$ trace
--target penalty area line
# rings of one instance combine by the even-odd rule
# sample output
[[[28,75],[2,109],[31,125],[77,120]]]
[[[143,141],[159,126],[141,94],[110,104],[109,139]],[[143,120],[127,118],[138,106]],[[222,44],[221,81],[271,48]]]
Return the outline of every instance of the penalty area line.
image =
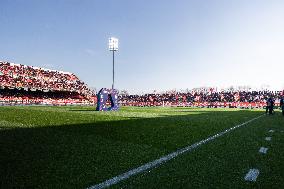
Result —
[[[189,152],[198,147],[213,140],[242,126],[246,125],[251,122],[265,115],[261,115],[250,120],[230,128],[223,131],[208,138],[195,143],[189,146],[182,148],[178,150],[153,161],[147,163],[141,166],[121,174],[105,181],[101,183],[89,187],[86,189],[100,189],[108,187],[118,183],[119,182],[127,179],[132,176],[136,175],[150,169],[157,167],[166,162],[184,153]]]

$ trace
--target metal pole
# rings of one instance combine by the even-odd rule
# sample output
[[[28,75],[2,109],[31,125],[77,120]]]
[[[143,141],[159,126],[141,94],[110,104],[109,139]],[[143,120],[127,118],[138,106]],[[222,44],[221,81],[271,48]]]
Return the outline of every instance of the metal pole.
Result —
[[[114,49],[113,52],[113,78],[112,89],[114,89]]]

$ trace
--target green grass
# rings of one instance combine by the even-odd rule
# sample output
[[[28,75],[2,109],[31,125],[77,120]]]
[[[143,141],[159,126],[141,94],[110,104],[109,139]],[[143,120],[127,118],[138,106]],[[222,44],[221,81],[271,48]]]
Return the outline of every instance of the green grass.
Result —
[[[158,158],[169,153],[215,134],[233,126],[251,119],[263,113],[263,111],[220,109],[172,108],[142,108],[126,107],[117,112],[96,112],[94,107],[0,107],[0,172],[1,177],[0,188],[84,188],[98,183]],[[120,183],[113,187],[126,188],[244,188],[248,187],[263,188],[283,188],[284,179],[283,170],[284,166],[283,139],[284,134],[279,131],[284,129],[284,119],[278,111],[276,115],[264,117],[244,127],[238,129],[196,149],[190,153],[182,155],[157,168],[146,173],[140,174]],[[261,173],[256,183],[246,183],[243,179],[248,169],[254,167],[259,167]],[[273,137],[271,142],[263,141],[269,128],[273,128],[279,132],[272,133]],[[259,148],[265,145],[269,147],[268,154],[262,156],[258,154]]]

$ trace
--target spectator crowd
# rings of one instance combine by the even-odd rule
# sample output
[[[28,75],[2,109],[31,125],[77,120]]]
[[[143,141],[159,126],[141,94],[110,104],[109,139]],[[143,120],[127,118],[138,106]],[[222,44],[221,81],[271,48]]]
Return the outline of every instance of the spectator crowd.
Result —
[[[75,75],[71,73],[40,68],[6,62],[0,62],[0,83],[1,87],[7,87],[12,89],[16,88],[19,89],[23,88],[32,90],[53,91],[65,91],[76,92],[80,94],[88,94],[90,91],[86,85]]]
[[[280,101],[281,97],[283,93],[282,91],[233,91],[211,92],[206,92],[190,91],[192,92],[182,93],[176,92],[156,94],[130,95],[119,95],[119,103],[123,105],[134,106],[192,106],[215,107],[221,106],[224,107],[239,107],[241,106],[262,107],[266,106],[266,102],[269,97],[275,100],[276,106]]]
[[[4,88],[6,89],[0,89],[0,105],[35,105],[33,104],[40,105],[94,105],[95,103],[95,98],[93,97],[89,97],[87,98],[78,94],[78,93],[63,91],[54,91],[44,92],[39,90],[35,91],[26,90],[10,89]]]
[[[96,97],[83,81],[82,81],[74,74],[67,72],[46,69],[0,61],[0,104],[83,104],[87,104],[94,105],[96,102]],[[269,91],[265,90],[259,91],[238,90],[218,91],[213,90],[193,90],[186,92],[175,92],[175,91],[160,93],[155,93],[139,95],[130,95],[125,93],[121,93],[118,98],[119,104],[123,106],[187,106],[210,107],[257,107],[261,108],[266,106],[267,99],[272,98],[274,101],[276,106],[278,105],[283,94],[283,91]]]
[[[74,74],[67,72],[52,70],[23,65],[0,61],[0,104],[52,104],[56,105],[77,104],[94,104],[95,98],[92,97],[93,95],[91,91],[83,81],[82,81]]]

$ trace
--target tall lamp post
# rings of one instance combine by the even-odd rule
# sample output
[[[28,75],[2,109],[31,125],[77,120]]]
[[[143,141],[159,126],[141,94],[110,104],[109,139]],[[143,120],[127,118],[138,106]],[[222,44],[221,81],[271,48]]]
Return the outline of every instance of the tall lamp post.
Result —
[[[112,38],[109,38],[109,50],[113,52],[112,55],[113,53],[113,76],[112,89],[114,89],[114,52],[117,51],[118,51],[118,39],[114,37],[110,37]]]

